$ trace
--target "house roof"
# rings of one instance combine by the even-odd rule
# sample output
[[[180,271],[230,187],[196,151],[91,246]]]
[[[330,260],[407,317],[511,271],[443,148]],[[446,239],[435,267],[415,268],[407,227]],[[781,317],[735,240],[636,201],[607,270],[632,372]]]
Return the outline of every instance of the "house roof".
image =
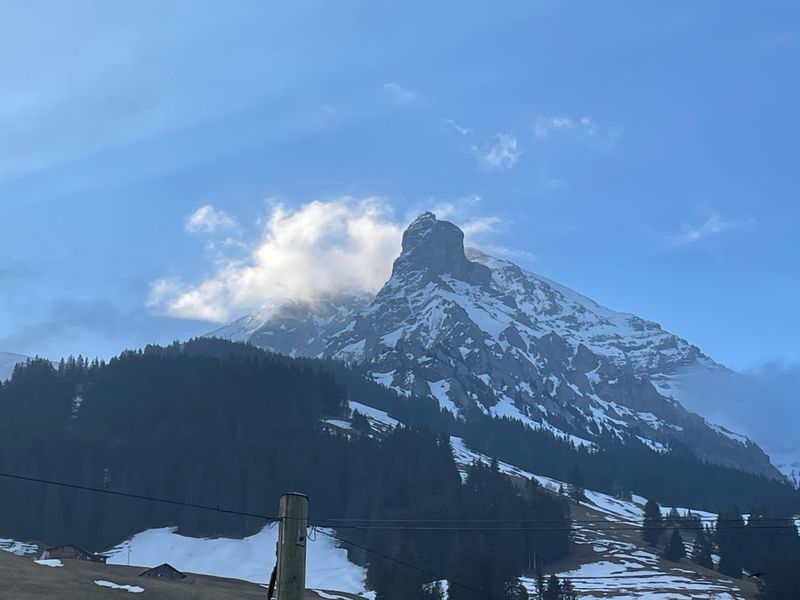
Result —
[[[178,570],[168,563],[164,563],[155,567],[148,569],[140,574],[140,576],[144,576],[148,574],[163,570],[166,570],[183,577],[185,576],[182,572]]]

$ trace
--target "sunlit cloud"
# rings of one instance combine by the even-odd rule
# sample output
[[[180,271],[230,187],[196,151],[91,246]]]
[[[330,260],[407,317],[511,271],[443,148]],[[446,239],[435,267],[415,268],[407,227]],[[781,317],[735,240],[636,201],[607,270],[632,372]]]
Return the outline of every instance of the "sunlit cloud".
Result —
[[[163,278],[152,282],[148,305],[157,312],[180,318],[193,318],[222,323],[235,315],[269,303],[279,303],[295,299],[312,300],[319,297],[345,291],[375,292],[388,278],[393,260],[399,253],[403,226],[394,220],[391,210],[382,200],[374,198],[361,199],[340,198],[329,201],[314,201],[293,210],[281,204],[274,206],[264,224],[261,236],[245,256],[215,261],[213,274],[198,283],[189,284],[178,278]]]

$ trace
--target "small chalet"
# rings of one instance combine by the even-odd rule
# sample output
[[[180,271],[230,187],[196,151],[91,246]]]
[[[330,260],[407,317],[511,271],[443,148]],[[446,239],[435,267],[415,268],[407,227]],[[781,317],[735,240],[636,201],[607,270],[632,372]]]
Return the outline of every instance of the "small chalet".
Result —
[[[180,581],[186,579],[186,575],[168,564],[165,563],[141,573],[139,577],[145,577],[156,578],[165,580]]]
[[[107,561],[107,557],[89,552],[71,544],[65,544],[47,548],[42,554],[41,559],[57,559],[76,560],[103,563]]]

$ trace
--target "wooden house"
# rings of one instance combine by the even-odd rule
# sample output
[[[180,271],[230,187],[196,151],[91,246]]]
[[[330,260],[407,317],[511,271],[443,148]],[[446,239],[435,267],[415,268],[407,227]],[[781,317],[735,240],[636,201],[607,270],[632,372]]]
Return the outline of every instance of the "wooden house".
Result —
[[[107,557],[89,552],[71,544],[64,544],[45,549],[41,557],[43,559],[56,559],[77,560],[102,563],[106,563]]]
[[[167,563],[165,563],[147,570],[140,574],[141,577],[145,577],[156,578],[165,580],[180,581],[186,579],[186,575],[173,567]]]

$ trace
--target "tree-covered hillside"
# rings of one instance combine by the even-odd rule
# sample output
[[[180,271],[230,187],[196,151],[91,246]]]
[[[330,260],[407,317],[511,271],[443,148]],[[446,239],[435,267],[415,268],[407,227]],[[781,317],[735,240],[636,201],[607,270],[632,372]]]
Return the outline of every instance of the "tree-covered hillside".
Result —
[[[0,387],[0,471],[10,473],[258,514],[274,515],[279,494],[300,489],[311,497],[311,517],[318,522],[338,518],[403,519],[541,519],[564,526],[537,532],[423,532],[343,529],[346,538],[449,575],[468,559],[481,566],[483,575],[463,573],[454,575],[499,594],[534,555],[544,562],[562,557],[568,552],[569,513],[565,502],[531,483],[519,488],[491,466],[474,465],[463,483],[454,461],[448,436],[425,427],[401,427],[379,438],[353,430],[348,436],[334,433],[320,423],[323,418],[348,418],[347,396],[366,393],[374,384],[350,390],[319,365],[273,356],[240,344],[199,339],[191,343],[127,352],[107,363],[72,358],[57,365],[37,360],[17,368],[11,380]],[[0,478],[0,535],[55,544],[69,542],[101,550],[140,530],[176,524],[187,535],[249,535],[265,525],[260,519]],[[373,556],[360,556],[369,562],[369,576],[376,589],[394,589],[401,567]],[[447,419],[434,410],[421,408],[434,421]],[[412,579],[415,590],[425,580]]]

